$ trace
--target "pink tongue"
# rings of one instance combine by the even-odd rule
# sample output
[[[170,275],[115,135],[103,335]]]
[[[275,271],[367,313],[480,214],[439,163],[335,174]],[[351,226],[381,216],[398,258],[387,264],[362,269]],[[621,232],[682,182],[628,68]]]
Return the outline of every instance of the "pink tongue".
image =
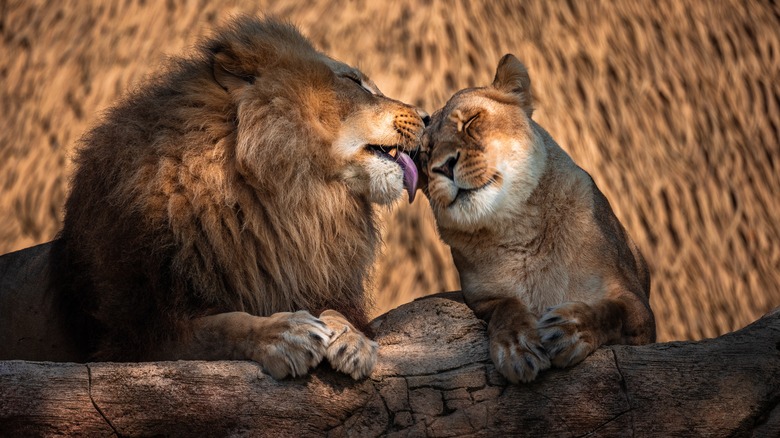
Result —
[[[400,165],[403,171],[403,178],[404,186],[408,192],[409,202],[412,203],[415,197],[418,177],[417,169],[413,161],[409,155],[399,151],[397,159],[398,164]]]

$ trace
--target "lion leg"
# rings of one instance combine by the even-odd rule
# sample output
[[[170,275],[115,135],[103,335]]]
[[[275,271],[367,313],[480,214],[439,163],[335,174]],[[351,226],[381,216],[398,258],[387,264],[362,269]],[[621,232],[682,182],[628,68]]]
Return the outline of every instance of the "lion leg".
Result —
[[[538,373],[550,367],[550,361],[543,347],[536,328],[537,320],[535,316],[519,298],[509,298],[485,299],[468,304],[478,317],[488,322],[489,347],[491,359],[500,373],[513,383],[533,381],[537,377]]]
[[[625,294],[616,298],[606,298],[591,304],[580,302],[568,302],[549,308],[539,321],[538,328],[543,344],[555,367],[564,368],[577,364],[602,345],[616,344],[616,343],[633,345],[646,344],[655,340],[655,323],[649,308],[637,299]]]
[[[322,361],[333,332],[324,322],[305,311],[296,312],[279,312],[267,317],[254,316],[244,312],[233,312],[217,314],[193,319],[189,328],[190,335],[161,350],[162,359],[227,360],[241,360],[250,359],[260,364],[266,373],[277,379],[302,376]]]
[[[340,313],[334,310],[325,310],[319,317],[334,333],[325,354],[329,362],[334,369],[349,375],[356,380],[369,376],[372,371],[377,360],[378,344],[358,330]]]

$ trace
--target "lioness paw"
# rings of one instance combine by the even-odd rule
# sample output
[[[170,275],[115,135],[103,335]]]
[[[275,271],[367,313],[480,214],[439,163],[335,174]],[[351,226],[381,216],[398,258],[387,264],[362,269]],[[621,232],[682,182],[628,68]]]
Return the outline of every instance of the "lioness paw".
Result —
[[[490,335],[490,356],[498,371],[512,383],[527,382],[533,381],[537,377],[538,373],[550,367],[550,361],[536,333],[532,330],[517,332],[510,330],[504,330]]]
[[[356,380],[369,376],[376,364],[378,352],[378,344],[353,327],[340,313],[332,310],[326,310],[319,317],[335,332],[326,351],[326,356],[332,367],[338,371],[349,375]]]
[[[251,341],[255,343],[251,349],[250,358],[261,364],[265,372],[277,380],[288,376],[297,377],[307,374],[309,370],[317,366],[321,362],[330,343],[333,332],[324,322],[305,311],[291,312],[282,312],[274,314],[264,320]]]
[[[546,314],[540,318],[537,327],[543,345],[555,367],[564,368],[577,364],[599,347],[599,338],[592,309],[587,304],[580,302],[568,302],[548,309]]]

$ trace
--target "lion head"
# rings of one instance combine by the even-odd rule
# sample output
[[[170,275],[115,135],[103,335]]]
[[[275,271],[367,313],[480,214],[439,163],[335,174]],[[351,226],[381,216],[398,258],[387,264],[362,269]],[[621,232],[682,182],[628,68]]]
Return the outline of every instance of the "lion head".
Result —
[[[323,179],[341,179],[354,195],[364,197],[373,203],[388,204],[399,198],[405,185],[411,197],[416,183],[416,170],[407,153],[418,147],[423,126],[423,112],[401,102],[387,98],[363,72],[313,49],[309,42],[290,26],[248,19],[239,21],[206,45],[206,51],[212,59],[215,80],[229,95],[238,125],[235,151],[238,166],[244,176],[254,180],[279,181],[279,162],[286,160],[296,163],[289,168],[298,176],[302,165]],[[295,180],[294,175],[281,175]]]

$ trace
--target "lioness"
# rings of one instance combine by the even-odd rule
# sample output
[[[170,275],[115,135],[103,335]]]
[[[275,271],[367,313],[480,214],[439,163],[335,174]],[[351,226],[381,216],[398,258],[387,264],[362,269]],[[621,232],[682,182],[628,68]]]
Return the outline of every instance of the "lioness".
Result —
[[[641,344],[655,341],[655,324],[648,298],[650,281],[645,261],[613,213],[610,206],[589,175],[577,165],[531,117],[533,111],[529,76],[523,64],[510,54],[500,60],[492,86],[459,90],[435,116],[424,136],[421,157],[423,187],[433,209],[441,237],[449,245],[459,274],[465,299],[477,316],[488,322],[491,358],[500,372],[513,382],[533,380],[542,369],[575,365],[601,345],[614,343]]]
[[[54,282],[66,285],[62,300],[78,322],[75,335],[81,343],[82,360],[253,359],[275,378],[304,375],[325,357],[334,368],[357,379],[369,375],[376,361],[377,345],[357,329],[367,326],[367,276],[379,239],[371,204],[392,204],[406,189],[413,197],[417,171],[407,152],[417,149],[427,115],[414,107],[385,97],[363,73],[318,51],[291,25],[244,16],[236,19],[198,46],[194,56],[172,60],[164,73],[140,87],[107,113],[102,121],[84,137],[75,161],[77,168],[66,205],[64,225],[52,251]]]

